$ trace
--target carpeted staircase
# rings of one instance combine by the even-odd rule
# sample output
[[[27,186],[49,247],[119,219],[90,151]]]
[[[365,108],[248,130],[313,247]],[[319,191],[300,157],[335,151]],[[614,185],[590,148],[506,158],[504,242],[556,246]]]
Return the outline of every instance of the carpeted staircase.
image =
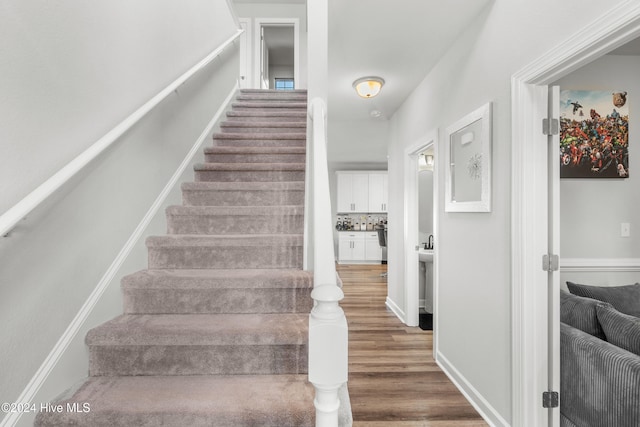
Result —
[[[285,92],[242,90],[214,140],[214,145],[205,149],[206,163],[195,165],[195,182],[183,183],[183,205],[167,208],[168,235],[147,238],[149,268],[123,278],[124,314],[91,330],[86,337],[89,353],[89,377],[85,383],[59,397],[54,404],[64,405],[62,413],[39,413],[37,426],[79,425],[84,426],[309,426],[314,425],[313,388],[307,381],[308,316],[311,309],[312,274],[302,270],[306,121],[306,91]],[[78,408],[89,403],[90,412],[66,411],[68,402]]]

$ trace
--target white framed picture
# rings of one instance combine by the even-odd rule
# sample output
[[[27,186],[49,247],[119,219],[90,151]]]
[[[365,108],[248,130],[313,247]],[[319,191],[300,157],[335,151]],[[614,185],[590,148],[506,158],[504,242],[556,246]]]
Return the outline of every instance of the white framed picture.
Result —
[[[492,106],[490,102],[470,113],[446,128],[445,143],[445,163],[448,167],[445,176],[445,187],[446,193],[445,212],[491,212],[491,170]]]

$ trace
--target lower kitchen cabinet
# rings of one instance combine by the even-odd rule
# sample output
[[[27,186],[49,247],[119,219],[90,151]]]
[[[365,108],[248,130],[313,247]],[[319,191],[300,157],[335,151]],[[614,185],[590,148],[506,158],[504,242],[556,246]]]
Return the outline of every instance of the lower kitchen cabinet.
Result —
[[[339,232],[338,253],[338,262],[342,264],[353,263],[380,263],[382,259],[382,249],[379,245],[377,232]]]

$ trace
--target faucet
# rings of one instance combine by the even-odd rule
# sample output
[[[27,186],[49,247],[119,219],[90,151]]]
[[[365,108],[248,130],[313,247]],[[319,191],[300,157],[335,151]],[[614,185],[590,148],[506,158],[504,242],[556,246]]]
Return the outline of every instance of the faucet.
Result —
[[[434,248],[434,236],[432,235],[430,235],[428,239],[428,241],[425,245],[425,249],[429,250],[433,250]]]

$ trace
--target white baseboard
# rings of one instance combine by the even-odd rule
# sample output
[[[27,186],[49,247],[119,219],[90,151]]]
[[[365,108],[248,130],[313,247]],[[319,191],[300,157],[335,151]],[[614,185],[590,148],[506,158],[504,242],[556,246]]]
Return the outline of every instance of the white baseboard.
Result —
[[[385,303],[386,306],[404,323],[406,323],[405,318],[406,316],[403,310],[400,309],[398,305],[387,296]]]
[[[178,185],[178,181],[200,149],[205,140],[209,138],[215,126],[227,109],[239,89],[236,84],[214,116],[186,156],[181,164],[161,192],[116,257],[99,282],[37,371],[15,402],[32,402],[34,398],[78,332],[125,261],[174,187]],[[19,420],[22,413],[15,412],[7,415],[0,423],[0,427],[14,426]]]
[[[615,258],[611,259],[607,258],[561,258],[560,263],[560,271],[563,272],[640,272],[640,258]]]
[[[436,362],[443,371],[459,390],[490,426],[501,427],[509,427],[510,425],[468,381],[442,354],[439,350],[436,354]]]

